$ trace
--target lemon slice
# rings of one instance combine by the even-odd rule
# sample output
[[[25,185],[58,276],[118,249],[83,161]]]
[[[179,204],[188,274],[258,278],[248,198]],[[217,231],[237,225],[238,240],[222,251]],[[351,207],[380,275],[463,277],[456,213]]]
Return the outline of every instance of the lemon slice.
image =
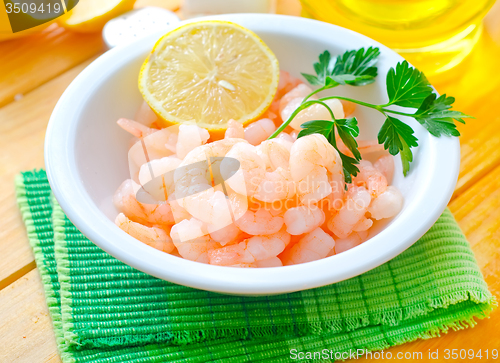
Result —
[[[276,92],[279,78],[279,65],[275,56],[259,37],[249,30],[233,23],[222,21],[203,21],[185,25],[166,34],[157,42],[141,69],[139,77],[139,88],[145,100],[163,121],[163,126],[190,122],[209,130],[213,139],[220,138],[221,134],[227,127],[228,120],[233,119],[244,124],[256,119],[265,112],[272,101]]]
[[[76,6],[69,12],[58,19],[58,23],[65,28],[78,32],[94,32],[101,31],[106,23],[113,18],[123,13],[133,9],[135,0],[80,0]]]

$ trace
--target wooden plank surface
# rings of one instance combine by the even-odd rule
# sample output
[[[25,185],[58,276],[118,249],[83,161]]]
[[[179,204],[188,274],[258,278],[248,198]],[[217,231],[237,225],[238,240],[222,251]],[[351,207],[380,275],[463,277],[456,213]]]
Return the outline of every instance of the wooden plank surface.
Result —
[[[78,34],[66,30],[54,24],[41,33],[31,35],[24,38],[0,42],[0,107],[25,94],[66,71],[74,67],[104,50],[104,44],[100,34]]]
[[[81,35],[68,32],[54,25],[44,33],[31,36],[21,40],[0,43],[0,108],[0,141],[0,250],[0,325],[0,362],[59,362],[52,330],[48,317],[41,285],[14,197],[13,178],[19,171],[43,166],[43,142],[46,125],[55,103],[72,79],[88,64],[88,60],[104,50],[99,34]],[[450,206],[471,244],[487,282],[495,295],[500,295],[500,231],[500,118],[496,109],[500,99],[500,72],[496,70],[500,52],[500,27],[495,25],[500,14],[500,6],[489,30],[497,32],[484,35],[468,61],[464,63],[454,79],[435,85],[439,92],[455,96],[457,108],[476,117],[461,128],[462,162],[459,180]],[[500,313],[494,312],[491,319],[480,322],[476,328],[447,334],[441,338],[415,342],[390,349],[394,356],[398,352],[426,352],[437,349],[499,348]],[[138,0],[136,6],[157,5],[176,11],[181,0]],[[278,0],[278,12],[298,15],[301,10],[297,0]],[[19,101],[12,102],[15,96],[24,95]],[[446,361],[441,354],[439,361]]]
[[[25,362],[30,363],[40,362],[53,363],[60,362],[57,350],[52,324],[45,301],[40,277],[36,268],[4,289],[0,291],[0,362],[9,363]]]
[[[29,93],[20,100],[12,103],[0,109],[0,143],[2,150],[0,156],[0,254],[3,258],[0,264],[0,289],[13,282],[28,271],[35,267],[34,260],[16,203],[14,191],[14,177],[21,171],[44,167],[43,151],[45,132],[50,115],[60,96],[70,83],[90,62],[90,59]]]

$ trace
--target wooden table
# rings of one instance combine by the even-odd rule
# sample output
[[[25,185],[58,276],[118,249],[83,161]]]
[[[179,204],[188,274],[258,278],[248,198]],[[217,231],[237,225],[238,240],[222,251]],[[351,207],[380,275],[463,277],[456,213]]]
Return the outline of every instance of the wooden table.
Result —
[[[14,177],[21,171],[43,166],[43,148],[45,131],[49,117],[58,99],[69,84],[92,60],[105,51],[100,34],[81,35],[69,32],[54,25],[46,31],[23,39],[0,43],[0,307],[0,362],[59,362],[53,331],[45,302],[41,283],[14,195]],[[487,29],[474,52],[452,81],[436,85],[439,92],[454,95],[457,99],[456,108],[476,117],[461,126],[462,162],[458,184],[449,206],[469,239],[479,264],[492,293],[499,297],[500,288],[500,114],[497,108],[500,104],[500,72],[498,66],[500,55],[500,28],[496,21],[500,16],[500,5],[487,18]],[[443,349],[500,349],[500,312],[494,312],[490,319],[479,321],[475,328],[449,333],[440,338],[414,342],[390,349],[394,357],[399,352],[422,352],[425,361],[429,351],[440,350],[439,361],[446,361]],[[278,12],[298,15],[300,10],[297,0],[279,0]],[[154,4],[176,10],[180,0],[138,0],[139,5]]]

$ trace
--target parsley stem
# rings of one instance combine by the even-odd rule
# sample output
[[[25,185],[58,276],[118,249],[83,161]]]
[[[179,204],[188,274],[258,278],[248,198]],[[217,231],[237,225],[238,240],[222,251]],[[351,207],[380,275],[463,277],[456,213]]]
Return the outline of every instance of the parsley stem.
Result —
[[[356,100],[340,96],[329,96],[331,97],[326,97],[319,99],[322,101],[330,99],[338,99],[348,101],[354,103],[377,110],[384,114],[387,112],[387,113],[391,113],[410,117],[414,117],[415,115],[385,108],[387,105],[379,105],[371,104]]]
[[[411,117],[415,117],[415,114],[410,114],[397,111],[384,108],[382,108],[381,111],[382,111],[395,114]]]
[[[268,137],[268,140],[276,137],[286,128],[299,112],[308,107],[314,104],[320,104],[324,106],[328,111],[335,122],[335,118],[333,112],[328,105],[324,103],[322,99],[319,100],[311,100],[303,102],[290,116],[288,120],[281,125],[272,135]]]
[[[335,82],[335,84],[330,84],[326,86],[326,85],[317,89],[312,92],[307,96],[304,98],[303,102],[307,101],[309,98],[318,93],[324,90],[331,89],[340,85],[339,83]]]
[[[287,121],[283,122],[279,128],[270,136],[269,135],[268,140],[277,137],[289,124],[295,117],[299,112],[316,102],[310,101],[306,101],[301,104],[290,116]]]
[[[337,99],[347,101],[361,105],[367,107],[379,110],[381,110],[381,107],[378,105],[371,104],[345,97],[341,96],[328,96],[330,97],[326,97],[319,99],[322,101],[328,100],[331,99]]]

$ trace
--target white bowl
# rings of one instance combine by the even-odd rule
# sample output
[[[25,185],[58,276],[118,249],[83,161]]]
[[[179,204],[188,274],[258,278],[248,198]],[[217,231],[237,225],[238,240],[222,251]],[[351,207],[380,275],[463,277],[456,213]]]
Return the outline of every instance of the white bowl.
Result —
[[[161,34],[156,34],[132,44],[110,50],[91,64],[72,82],[59,101],[51,117],[46,136],[45,161],[51,187],[63,210],[78,229],[99,247],[127,264],[156,277],[195,288],[236,295],[257,295],[285,293],[322,286],[350,278],[374,268],[398,255],[419,239],[435,222],[447,205],[457,180],[460,158],[458,138],[434,137],[412,118],[404,120],[414,129],[420,145],[414,153],[415,158],[410,176],[403,177],[398,156],[394,183],[402,192],[406,202],[399,215],[385,225],[380,224],[374,232],[380,232],[364,243],[341,254],[305,264],[275,268],[249,269],[221,267],[193,262],[172,256],[154,249],[138,241],[119,229],[113,222],[118,212],[112,204],[112,195],[123,180],[129,178],[127,158],[130,136],[115,124],[119,117],[132,117],[142,100],[137,84],[139,68]],[[259,14],[234,14],[209,18],[233,21],[256,32],[274,52],[279,60],[281,68],[297,76],[302,72],[311,73],[313,64],[321,52],[328,50],[335,55],[351,49],[373,46],[380,47],[379,76],[374,84],[362,87],[337,87],[334,92],[371,102],[384,102],[386,97],[385,78],[388,69],[404,59],[386,47],[362,35],[330,24],[302,18]],[[356,112],[359,120],[363,138],[375,138],[384,116],[369,109],[359,107]]]

